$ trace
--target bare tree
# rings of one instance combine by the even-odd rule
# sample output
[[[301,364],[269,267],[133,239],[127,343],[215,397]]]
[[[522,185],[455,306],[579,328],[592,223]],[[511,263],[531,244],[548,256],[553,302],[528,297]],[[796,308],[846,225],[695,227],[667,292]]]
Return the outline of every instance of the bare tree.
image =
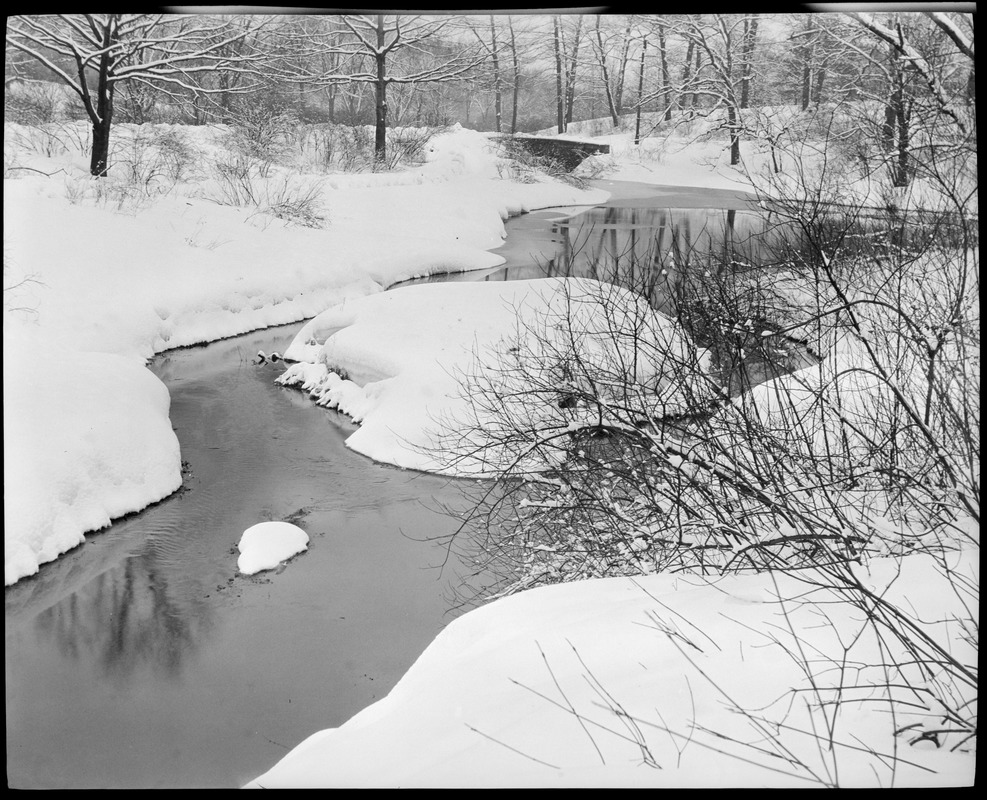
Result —
[[[665,26],[663,22],[659,19],[657,23],[657,34],[658,34],[661,83],[662,90],[665,94],[665,98],[664,102],[665,108],[665,121],[672,121],[672,110],[675,104],[675,99],[674,90],[671,83],[666,42]]]
[[[740,108],[747,108],[750,104],[751,85],[753,78],[753,65],[758,25],[758,14],[745,16],[744,24],[742,54],[742,68],[741,89]]]
[[[613,46],[613,36],[605,36],[601,28],[602,17],[598,15],[595,19],[594,38],[593,43],[596,60],[601,72],[601,79],[609,112],[615,128],[619,126],[619,119],[622,109],[623,86],[633,38],[631,34],[635,20],[633,15],[627,16],[619,38],[619,53],[613,74],[608,63]]]
[[[160,92],[190,91],[194,93],[229,92],[231,88],[205,89],[195,79],[207,73],[228,73],[256,77],[257,53],[235,51],[234,45],[245,40],[264,20],[253,20],[249,25],[234,25],[230,20],[213,17],[136,14],[88,14],[84,15],[30,16],[13,17],[8,20],[7,42],[42,65],[78,95],[92,124],[93,142],[90,172],[99,178],[107,174],[110,137],[116,91],[120,85],[135,84],[151,87]]]
[[[574,16],[575,21],[571,45],[567,42],[565,18],[555,14],[552,18],[553,32],[553,52],[555,68],[556,106],[557,133],[564,133],[573,119],[573,110],[576,92],[576,77],[582,30],[582,15]]]
[[[502,128],[502,101],[501,78],[499,60],[499,53],[497,37],[497,29],[494,21],[494,17],[492,14],[489,19],[490,23],[491,43],[490,51],[494,76],[495,90],[495,130],[499,133]]]
[[[555,67],[556,103],[557,130],[560,134],[565,132],[566,126],[565,103],[565,96],[563,92],[564,76],[564,70],[563,45],[559,17],[555,16],[553,20],[553,36]]]
[[[509,14],[507,18],[509,34],[512,69],[512,99],[511,132],[513,134],[517,132],[518,103],[521,84],[521,72],[516,33],[513,22]]]
[[[680,32],[694,47],[697,57],[696,68],[687,91],[695,98],[700,96],[712,100],[710,113],[724,107],[727,115],[726,126],[731,142],[731,165],[740,164],[741,101],[743,86],[749,86],[751,78],[748,61],[740,68],[745,47],[753,45],[743,39],[745,33],[748,40],[751,36],[749,23],[746,17],[721,15],[714,15],[709,19],[690,17],[681,23]],[[700,56],[705,56],[706,63],[700,66]]]
[[[924,54],[910,41],[902,27],[900,14],[894,18],[893,28],[884,24],[877,18],[866,12],[850,12],[851,16],[862,26],[872,34],[888,44],[897,57],[907,63],[909,69],[921,78],[941,112],[948,115],[962,132],[966,133],[968,124],[965,115],[957,112],[955,99],[946,92],[936,70],[932,67]],[[955,36],[960,30],[955,26],[943,26],[944,15],[933,15],[929,17],[957,43]],[[958,46],[962,54],[973,62],[973,43],[961,38]]]
[[[577,70],[579,63],[579,52],[581,43],[583,15],[576,15],[572,44],[568,54],[565,108],[565,120],[566,128],[573,120],[577,81]],[[566,47],[563,28],[563,50]]]
[[[391,87],[419,87],[461,79],[481,63],[484,57],[481,48],[443,41],[442,34],[454,30],[460,23],[459,18],[375,14],[371,15],[343,15],[338,18],[348,35],[343,39],[309,38],[308,47],[314,52],[325,47],[332,48],[341,57],[333,72],[326,72],[314,65],[302,65],[284,70],[284,78],[322,86],[360,84],[372,87],[374,99],[375,138],[374,151],[376,165],[381,166],[387,163],[387,129],[390,122],[389,91]]]
[[[494,128],[499,134],[502,130],[503,100],[500,61],[501,56],[497,33],[497,28],[494,15],[489,15],[486,28],[489,32],[489,43],[484,37],[479,25],[475,25],[467,19],[467,24],[481,46],[490,58],[494,97]]]
[[[862,141],[859,146],[862,158],[878,158],[886,167],[895,187],[903,188],[909,185],[929,145],[928,130],[947,131],[950,139],[967,139],[975,129],[967,83],[968,76],[973,74],[972,36],[963,36],[958,45],[950,30],[962,33],[962,17],[943,28],[934,15],[897,13],[876,15],[855,12],[847,15],[823,15],[823,26],[831,53],[829,60],[843,71],[842,81],[851,88],[833,87],[833,97],[859,97],[884,109],[880,120],[873,119],[864,107],[859,107],[857,117],[861,137],[868,137],[881,144],[880,155]]]
[[[645,37],[642,41],[640,57],[637,92],[637,105],[635,119],[635,130],[634,143],[639,145],[640,141],[641,121],[644,102],[644,77],[647,48],[647,40]]]
[[[373,71],[352,73],[347,76],[349,80],[371,82],[375,91],[375,159],[378,164],[386,163],[386,131],[388,123],[387,89],[390,84],[416,84],[452,80],[472,69],[480,61],[476,51],[458,49],[451,55],[441,55],[436,60],[408,73],[394,75],[388,74],[388,60],[391,54],[407,50],[420,51],[426,42],[436,36],[451,24],[452,18],[392,17],[378,13],[374,16],[344,16],[343,21],[355,39],[354,49],[348,52],[371,55]]]
[[[601,18],[598,14],[595,19],[595,52],[602,75],[602,81],[612,122],[614,128],[619,127],[619,113],[616,105],[607,64],[607,54],[600,26]]]

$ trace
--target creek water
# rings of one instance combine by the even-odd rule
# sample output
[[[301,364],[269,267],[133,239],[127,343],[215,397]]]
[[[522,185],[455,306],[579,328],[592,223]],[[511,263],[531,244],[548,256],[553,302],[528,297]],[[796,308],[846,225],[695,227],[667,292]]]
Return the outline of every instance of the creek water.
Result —
[[[452,532],[456,522],[429,507],[459,494],[448,480],[380,465],[346,450],[342,441],[356,427],[338,414],[315,407],[302,393],[274,385],[283,365],[254,365],[252,355],[286,348],[298,325],[160,355],[151,366],[172,392],[171,417],[190,471],[183,492],[87,538],[87,542],[4,592],[8,779],[14,787],[236,787],[257,775],[310,733],[340,723],[386,694],[449,619],[449,598],[455,588],[455,558],[440,570],[446,551],[424,539]],[[276,574],[238,575],[236,544],[243,529],[263,519],[292,519],[311,535],[310,547]]]
[[[340,724],[387,693],[457,610],[452,603],[464,564],[434,541],[453,533],[458,522],[438,509],[461,499],[457,482],[377,464],[347,450],[342,442],[356,427],[341,415],[315,406],[303,393],[274,385],[282,365],[254,363],[257,351],[284,351],[300,323],[160,355],[149,366],[170,388],[172,420],[188,467],[184,490],[140,513],[127,517],[5,591],[5,656],[8,786],[19,788],[237,787],[264,771],[310,733]],[[618,197],[609,205],[623,221],[620,236],[633,238],[647,212],[664,211],[669,230],[711,231],[722,224],[730,231],[750,208],[747,199],[731,194],[603,184]],[[509,222],[505,268],[445,278],[486,280],[545,275],[544,265],[573,243],[572,208],[525,215]],[[244,528],[264,519],[293,520],[311,535],[310,548],[277,571],[244,577],[236,572],[236,544]]]
[[[612,191],[611,199],[602,205],[543,210],[510,221],[511,236],[498,252],[505,256],[506,264],[481,271],[420,278],[407,283],[423,283],[439,281],[516,280],[560,276],[589,277],[626,286],[650,295],[657,310],[671,314],[674,290],[689,270],[700,268],[711,260],[744,268],[750,264],[762,265],[773,260],[782,247],[793,242],[793,230],[775,215],[760,208],[751,195],[739,191],[650,186],[621,181],[595,181],[594,185]]]

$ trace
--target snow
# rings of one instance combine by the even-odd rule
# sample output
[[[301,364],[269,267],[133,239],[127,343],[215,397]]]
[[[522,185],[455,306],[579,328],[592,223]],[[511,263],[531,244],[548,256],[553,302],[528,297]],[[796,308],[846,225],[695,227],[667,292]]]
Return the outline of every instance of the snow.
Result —
[[[876,665],[890,659],[857,611],[842,603],[778,601],[798,596],[805,588],[794,576],[735,575],[710,584],[696,576],[655,575],[643,577],[598,579],[535,589],[498,600],[451,622],[388,695],[339,727],[314,734],[247,786],[252,788],[353,787],[668,787],[672,788],[805,787],[839,776],[844,786],[892,785],[891,770],[860,747],[888,754],[897,744],[891,730],[922,719],[901,713],[894,721],[881,699],[883,673]],[[905,593],[919,619],[945,619],[962,612],[961,604],[924,556],[901,561],[875,561],[861,576],[899,602]],[[976,760],[968,753],[910,747],[899,737],[896,787],[971,784]],[[813,737],[807,702],[831,698],[842,674],[846,700],[835,723],[834,739],[842,744],[832,754]],[[779,742],[802,767],[760,751],[771,723],[784,723]],[[816,694],[791,694],[809,687],[798,648],[831,669],[816,668]],[[967,644],[954,653],[959,659],[976,658],[975,646]],[[882,644],[905,661],[902,646],[884,637]],[[977,562],[959,560],[955,568],[976,575]]]
[[[238,543],[239,557],[237,563],[238,570],[243,574],[250,575],[266,570],[275,569],[282,563],[308,548],[309,535],[299,527],[291,523],[278,521],[269,521],[256,524],[244,531]]]
[[[464,391],[464,376],[497,375],[508,347],[556,349],[566,347],[576,328],[584,359],[592,357],[594,348],[600,358],[618,358],[623,365],[644,357],[628,344],[619,357],[608,352],[621,345],[607,334],[611,324],[600,301],[604,291],[620,293],[616,305],[629,319],[649,319],[653,334],[668,349],[687,350],[686,336],[673,321],[658,314],[630,292],[587,279],[548,278],[526,281],[430,284],[401,287],[386,293],[346,300],[315,317],[300,330],[284,355],[295,361],[277,381],[284,385],[302,387],[320,404],[347,414],[361,426],[346,440],[347,446],[376,460],[406,468],[455,474],[482,474],[488,466],[465,458],[451,465],[443,444],[446,434],[455,434],[473,422],[470,391]],[[546,351],[541,363],[550,364],[551,353]]]
[[[286,355],[300,360],[285,377],[362,422],[347,444],[379,460],[410,467],[428,467],[431,423],[458,412],[450,379],[471,357],[516,332],[515,308],[542,317],[560,297],[559,283],[432,285],[381,292],[406,277],[496,266],[506,218],[541,207],[600,203],[607,195],[547,180],[526,184],[502,179],[487,136],[457,127],[433,139],[426,164],[394,172],[295,176],[276,167],[262,189],[270,199],[283,187],[319,186],[324,228],[293,224],[262,209],[217,204],[218,184],[207,176],[182,178],[165,192],[128,195],[87,177],[83,154],[30,141],[37,132],[9,124],[5,126],[4,235],[4,407],[5,583],[9,586],[83,541],[87,533],[167,496],[181,485],[181,454],[169,422],[167,389],[145,368],[146,359],[165,350],[313,317]],[[851,786],[971,786],[976,756],[962,749],[930,748],[911,733],[936,726],[935,712],[898,704],[892,719],[876,665],[897,662],[920,692],[926,677],[911,671],[902,644],[888,635],[879,644],[860,613],[844,602],[779,602],[806,588],[795,575],[765,574],[708,580],[676,574],[594,580],[535,589],[494,601],[451,622],[388,695],[338,728],[316,732],[250,786],[538,786],[787,787],[834,781]],[[587,159],[584,172],[613,167],[609,178],[711,188],[753,188],[726,163],[723,139],[691,143],[675,136],[634,146],[626,134],[604,135],[613,153]],[[959,663],[976,663],[976,647],[959,627],[971,614],[937,565],[922,555],[858,568],[864,582],[911,612],[922,629],[948,640]],[[243,573],[273,567],[305,548],[303,530],[271,521],[245,530],[239,565]],[[844,688],[834,736],[841,743],[833,753],[816,736],[840,675],[857,689]],[[183,129],[202,161],[223,157],[223,126]],[[979,585],[976,552],[961,554],[953,572]],[[761,724],[803,765],[763,753],[772,746]],[[867,749],[898,755],[895,771]],[[296,539],[275,545],[269,540],[289,528]],[[135,138],[137,128],[118,124],[114,135]],[[181,126],[143,126],[154,134]],[[806,691],[811,670],[817,693]]]
[[[6,176],[4,182],[4,340],[5,585],[10,585],[83,541],[85,534],[168,495],[180,486],[180,454],[167,420],[167,391],[139,364],[159,352],[311,317],[343,299],[377,293],[399,281],[438,272],[483,269],[503,262],[488,251],[503,243],[505,219],[540,207],[604,201],[607,192],[585,191],[557,182],[522,184],[500,179],[488,136],[456,126],[432,139],[426,163],[400,172],[296,176],[273,169],[266,191],[321,181],[323,229],[290,224],[253,208],[217,204],[215,184],[203,177],[145,193],[125,191],[125,183],[88,178],[85,158],[72,150],[48,156],[37,130],[10,123],[5,128]],[[200,127],[116,125],[114,141],[121,144],[181,130],[203,163],[224,157],[223,126]],[[61,141],[86,140],[85,124],[59,128]],[[132,429],[139,429],[140,450],[132,446]]]
[[[42,354],[8,348],[5,334],[4,351],[4,461],[5,581],[8,585],[82,542],[84,531],[102,528],[115,518],[168,496],[181,486],[179,444],[168,418],[170,399],[166,387],[144,367],[142,359],[106,353],[73,351],[65,348]]]

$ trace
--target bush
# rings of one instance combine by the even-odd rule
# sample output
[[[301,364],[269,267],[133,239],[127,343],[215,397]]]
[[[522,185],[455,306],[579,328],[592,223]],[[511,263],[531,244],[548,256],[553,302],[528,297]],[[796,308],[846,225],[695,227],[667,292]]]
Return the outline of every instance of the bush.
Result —
[[[282,220],[287,224],[313,228],[324,228],[329,222],[322,200],[322,184],[318,181],[304,180],[287,175],[280,177],[266,177],[264,167],[241,154],[214,162],[214,189],[208,198],[221,204],[241,207],[252,206],[257,210],[247,219],[262,217]]]
[[[220,204],[236,206],[259,205],[262,191],[260,187],[263,168],[247,155],[239,153],[226,155],[213,162],[213,176],[216,182],[216,188],[209,198]]]
[[[374,128],[370,126],[354,126],[323,123],[299,126],[297,138],[298,147],[304,163],[322,172],[338,171],[357,172],[369,169],[390,169],[423,163],[427,150],[427,144],[439,129],[433,127],[413,128],[391,128],[386,131],[387,158],[383,166],[376,163],[374,148]]]
[[[297,118],[281,106],[255,102],[239,97],[228,117],[231,131],[225,142],[227,149],[239,156],[244,156],[266,165],[282,162],[286,158],[295,139],[295,132],[299,125]]]
[[[6,87],[5,92],[5,120],[27,125],[45,125],[65,119],[67,102],[66,94],[58,85],[40,81],[25,84],[16,88]]]
[[[862,561],[871,556],[975,545],[965,519],[979,519],[979,317],[976,251],[934,236],[911,235],[903,242],[893,225],[859,239],[860,215],[853,209],[818,208],[812,215],[801,201],[790,208],[799,237],[790,251],[780,251],[763,273],[729,259],[717,265],[690,264],[671,307],[693,344],[682,354],[670,351],[638,325],[628,326],[623,304],[601,284],[598,301],[611,324],[604,334],[612,357],[600,362],[586,348],[580,323],[572,315],[554,326],[569,333],[563,346],[546,331],[528,331],[500,363],[479,365],[465,383],[474,414],[454,455],[479,454],[498,467],[497,484],[473,510],[481,551],[468,557],[509,577],[502,591],[575,578],[674,570],[718,573],[741,570],[794,570]],[[655,387],[629,367],[626,351],[660,368],[680,392],[675,406],[659,404]],[[523,463],[500,455],[524,452]]]
[[[266,187],[259,208],[259,213],[281,220],[288,224],[312,228],[324,228],[328,223],[328,217],[323,206],[321,183],[295,183],[286,177],[280,181]]]
[[[716,577],[735,572],[771,572],[783,625],[768,637],[805,672],[805,686],[779,687],[779,703],[805,698],[806,713],[797,723],[734,703],[731,709],[753,726],[755,745],[706,729],[716,746],[739,746],[736,757],[775,760],[793,730],[823,764],[789,759],[785,769],[835,783],[853,732],[838,734],[842,706],[864,700],[888,713],[888,744],[878,762],[893,775],[903,751],[894,737],[948,749],[975,750],[979,587],[974,567],[979,549],[980,355],[979,259],[975,192],[953,190],[972,160],[919,163],[930,181],[944,179],[919,214],[899,192],[882,217],[864,213],[846,189],[846,174],[811,170],[794,158],[800,183],[777,181],[769,208],[793,229],[792,245],[759,262],[727,253],[715,261],[677,257],[685,275],[672,286],[674,312],[692,345],[674,348],[650,335],[641,315],[627,319],[627,300],[600,284],[605,344],[589,347],[577,309],[506,341],[499,360],[478,363],[462,384],[473,409],[467,425],[448,429],[449,465],[468,458],[487,462],[496,480],[473,487],[461,529],[451,541],[483,582],[462,587],[467,600],[509,594],[537,585],[596,577],[674,572]],[[898,562],[904,575],[913,558],[931,565],[937,592],[953,594],[950,619],[918,620],[909,602],[912,585],[876,585],[867,569]],[[792,619],[805,613],[832,630],[831,649],[806,650]],[[738,359],[749,369],[752,353],[777,370],[730,383]],[[790,365],[774,348],[781,341],[795,341],[814,357]],[[658,369],[675,391],[675,404],[636,366],[642,361]],[[692,653],[679,623],[660,626],[683,653]],[[875,655],[857,656],[865,640]]]

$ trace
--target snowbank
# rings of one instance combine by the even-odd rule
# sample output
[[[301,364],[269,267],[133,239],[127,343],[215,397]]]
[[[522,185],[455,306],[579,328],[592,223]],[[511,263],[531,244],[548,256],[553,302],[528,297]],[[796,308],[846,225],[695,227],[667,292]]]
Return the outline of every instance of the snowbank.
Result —
[[[661,575],[585,581],[536,589],[495,601],[450,623],[387,696],[338,727],[313,734],[247,787],[664,787],[668,788],[807,787],[837,781],[843,786],[972,786],[976,755],[926,743],[908,744],[923,728],[938,725],[932,713],[907,712],[902,704],[893,718],[885,701],[883,662],[904,663],[905,676],[921,683],[901,645],[885,637],[883,651],[860,613],[821,594],[802,604],[777,600],[799,596],[806,588],[789,575],[731,576],[710,586],[706,579]],[[881,560],[859,574],[892,602],[906,602],[931,629],[959,624],[930,622],[964,616],[960,601],[927,557],[911,557],[900,563]],[[834,699],[841,678],[843,703],[837,716],[829,706],[837,749],[828,751],[817,702]],[[957,660],[977,659],[975,645],[958,641]],[[962,574],[973,577],[978,571],[974,555],[955,564]],[[816,691],[809,690],[802,657],[812,665]],[[896,751],[899,760],[894,778],[885,755]],[[911,725],[908,734],[895,738],[894,729]]]
[[[102,528],[115,518],[166,497],[181,486],[179,444],[168,418],[170,399],[166,387],[145,368],[141,359],[104,353],[56,351],[35,356],[32,352],[8,350],[5,338],[4,357],[4,527],[5,585],[38,571],[38,566],[83,542],[83,532]]]
[[[354,450],[382,462],[425,471],[473,475],[490,471],[491,448],[483,450],[484,461],[468,458],[453,460],[447,444],[465,453],[461,431],[473,425],[485,426],[472,402],[478,387],[516,377],[509,353],[521,351],[548,372],[566,349],[575,346],[584,362],[619,363],[626,368],[638,361],[638,378],[648,380],[644,372],[661,368],[643,358],[645,335],[653,341],[653,351],[673,351],[679,359],[687,358],[688,341],[676,322],[657,313],[631,292],[590,279],[549,278],[525,281],[430,284],[403,287],[381,294],[347,300],[316,316],[301,329],[284,355],[301,363],[290,366],[277,381],[283,385],[302,387],[321,405],[339,409],[361,425],[345,442]],[[529,416],[543,414],[545,428],[572,422],[558,413],[557,396],[541,411],[544,399],[521,387],[501,386],[497,396],[523,394],[526,408],[517,410]],[[638,324],[641,340],[615,340],[612,330],[628,330],[627,324]],[[662,400],[675,402],[671,385]],[[557,378],[562,391],[562,376],[545,375],[545,382]],[[622,314],[625,320],[615,320],[609,315]]]

